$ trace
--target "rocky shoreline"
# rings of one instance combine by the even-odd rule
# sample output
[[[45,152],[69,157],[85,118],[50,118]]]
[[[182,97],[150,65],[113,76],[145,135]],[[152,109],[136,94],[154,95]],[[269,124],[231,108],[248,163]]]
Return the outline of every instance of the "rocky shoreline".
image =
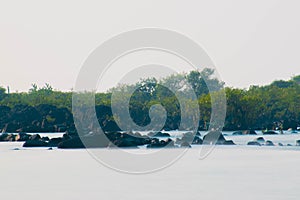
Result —
[[[137,148],[140,146],[144,146],[147,148],[161,148],[192,147],[192,145],[236,145],[232,140],[226,140],[221,131],[210,131],[202,137],[200,132],[195,133],[189,132],[184,133],[181,137],[173,138],[168,133],[160,132],[151,132],[146,135],[143,135],[138,132],[132,133],[134,132],[112,132],[101,134],[91,134],[80,137],[76,135],[70,134],[68,132],[64,133],[62,137],[51,138],[47,137],[43,137],[38,134],[19,133],[13,134],[4,133],[0,135],[0,142],[24,142],[23,147],[44,147],[51,148],[56,147],[62,149],[92,148],[112,148],[116,147],[123,148]],[[259,136],[253,140],[248,142],[247,145],[254,146],[284,146],[282,143],[275,143],[270,140],[265,140],[264,136]],[[231,135],[256,135],[255,131],[244,131],[240,133],[235,132]],[[300,140],[296,140],[296,145],[288,144],[286,146],[300,146]],[[276,132],[267,132],[263,135],[270,135],[277,134]]]

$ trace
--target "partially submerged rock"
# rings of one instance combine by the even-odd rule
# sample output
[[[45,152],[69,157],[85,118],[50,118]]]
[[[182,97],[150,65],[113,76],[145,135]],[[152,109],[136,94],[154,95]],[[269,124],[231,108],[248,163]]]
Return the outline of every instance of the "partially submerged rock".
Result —
[[[246,144],[248,145],[257,146],[261,146],[261,144],[259,142],[255,141],[251,141]]]
[[[210,132],[206,134],[203,138],[203,144],[207,144],[212,145],[216,144],[217,145],[234,145],[234,142],[232,141],[227,141],[223,135],[220,131],[210,131]]]
[[[274,131],[267,131],[262,134],[266,135],[277,135],[278,133]]]

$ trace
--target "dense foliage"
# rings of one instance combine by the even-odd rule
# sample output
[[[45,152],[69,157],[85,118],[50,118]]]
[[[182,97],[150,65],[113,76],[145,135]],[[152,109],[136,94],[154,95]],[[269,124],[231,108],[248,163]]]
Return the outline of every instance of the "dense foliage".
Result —
[[[212,93],[217,94],[221,91],[225,91],[227,99],[227,111],[224,130],[231,130],[260,129],[273,129],[277,127],[285,129],[290,128],[296,129],[300,124],[300,76],[296,76],[287,81],[279,80],[265,86],[252,86],[248,89],[227,88],[223,88],[224,84],[214,77],[214,71],[211,69],[205,69],[201,72],[195,71],[188,73],[173,75],[161,80],[157,80],[154,78],[145,79],[134,85],[121,85],[112,89],[106,93],[97,93],[95,96],[96,111],[99,123],[104,130],[111,131],[119,129],[116,122],[122,121],[121,116],[113,116],[111,108],[111,97],[112,93],[122,92],[122,95],[115,97],[115,103],[118,109],[124,109],[123,98],[129,98],[129,112],[133,122],[140,126],[146,126],[151,123],[151,119],[149,115],[149,110],[151,106],[159,104],[163,106],[166,112],[166,122],[163,129],[168,130],[179,129],[183,114],[192,113],[196,110],[195,103],[199,104],[200,121],[196,123],[199,123],[199,129],[206,129],[209,124],[211,112],[211,97]],[[0,129],[7,132],[34,132],[65,131],[76,132],[73,120],[72,112],[72,92],[66,92],[56,91],[48,84],[41,88],[34,84],[28,92],[16,93],[7,93],[5,89],[0,86]],[[178,99],[182,99],[186,103],[182,106]],[[195,122],[195,116],[191,115],[190,121]],[[194,95],[186,95],[191,93],[195,94],[194,98],[190,98]],[[184,127],[186,130],[190,127]]]

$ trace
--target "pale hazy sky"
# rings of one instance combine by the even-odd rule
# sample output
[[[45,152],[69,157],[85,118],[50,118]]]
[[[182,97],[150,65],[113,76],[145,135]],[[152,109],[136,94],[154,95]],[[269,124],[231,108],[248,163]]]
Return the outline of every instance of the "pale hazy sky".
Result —
[[[204,48],[215,63],[219,74],[227,86],[244,87],[255,84],[267,84],[276,79],[288,79],[292,76],[300,73],[300,1],[258,0],[245,1],[239,0],[224,0],[194,1],[172,0],[98,1],[73,1],[53,0],[49,1],[31,0],[24,1],[18,0],[0,1],[0,86],[10,86],[11,90],[27,91],[33,82],[41,86],[45,83],[49,83],[55,88],[63,90],[70,90],[73,86],[77,75],[81,66],[90,53],[103,42],[113,36],[122,32],[143,27],[154,27],[171,29],[186,35],[198,43]]]

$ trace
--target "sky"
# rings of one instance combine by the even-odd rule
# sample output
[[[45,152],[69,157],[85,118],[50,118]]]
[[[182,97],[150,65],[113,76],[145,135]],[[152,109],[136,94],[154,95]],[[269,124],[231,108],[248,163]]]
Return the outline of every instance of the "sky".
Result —
[[[25,1],[17,0],[0,1],[0,86],[10,87],[11,91],[27,91],[33,82],[41,86],[48,82],[56,89],[67,91],[73,88],[81,67],[92,51],[104,42],[113,36],[123,32],[146,27],[154,27],[173,30],[186,35],[202,46],[215,64],[218,74],[227,86],[233,87],[246,88],[252,85],[264,85],[279,79],[287,80],[300,73],[300,61],[299,57],[300,39],[300,2],[289,0],[254,0],[250,1],[236,0],[211,0],[207,1],[197,0],[184,1],[180,0],[135,0],[119,1],[115,0],[103,1],[67,1],[63,0],[39,1],[29,0]],[[120,78],[110,76],[110,80],[116,80]],[[107,83],[107,87],[113,86],[113,83]]]

